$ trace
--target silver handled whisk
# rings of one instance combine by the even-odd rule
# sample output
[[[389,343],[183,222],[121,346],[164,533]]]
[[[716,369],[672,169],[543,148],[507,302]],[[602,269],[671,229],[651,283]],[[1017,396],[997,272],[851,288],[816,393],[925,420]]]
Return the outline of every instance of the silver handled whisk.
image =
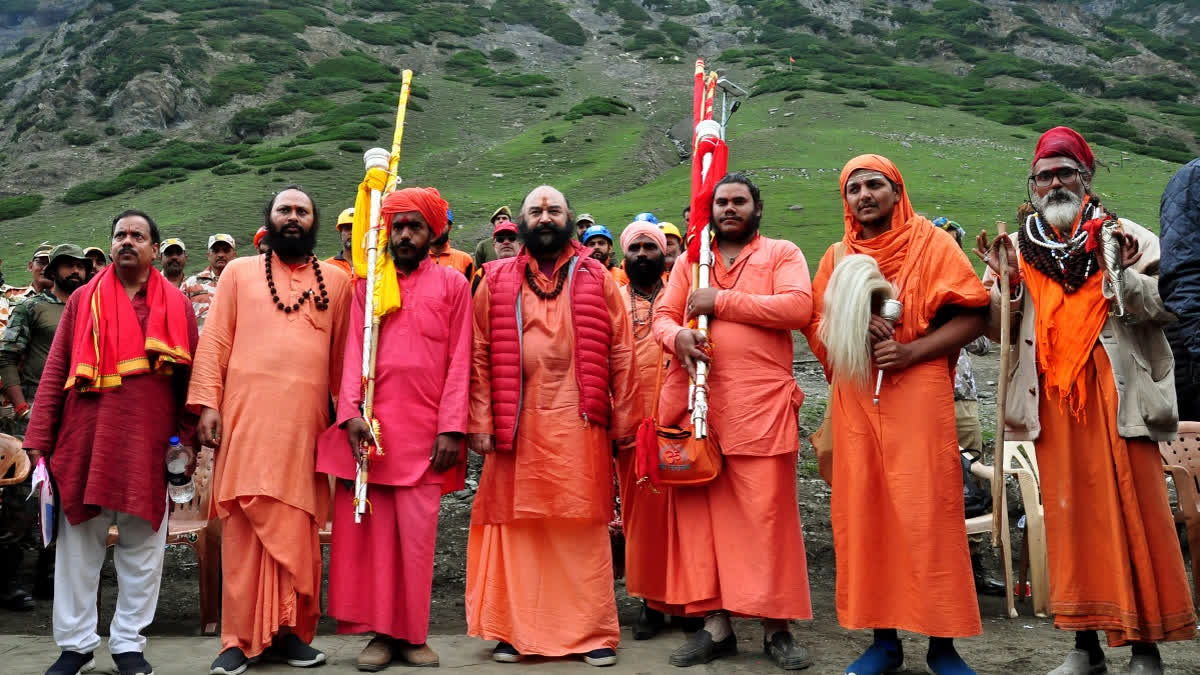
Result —
[[[903,305],[899,300],[890,299],[885,299],[880,310],[880,317],[893,326],[902,315]],[[877,380],[873,400],[873,405],[878,406],[884,371],[880,369],[877,376]]]
[[[1113,316],[1119,318],[1126,314],[1123,295],[1124,288],[1123,269],[1121,265],[1121,257],[1122,239],[1116,235],[1120,227],[1118,222],[1115,218],[1107,221],[1101,226],[1100,235],[1100,243],[1105,266],[1104,277],[1102,284],[1103,289],[1106,295],[1110,295],[1115,299],[1109,313]]]

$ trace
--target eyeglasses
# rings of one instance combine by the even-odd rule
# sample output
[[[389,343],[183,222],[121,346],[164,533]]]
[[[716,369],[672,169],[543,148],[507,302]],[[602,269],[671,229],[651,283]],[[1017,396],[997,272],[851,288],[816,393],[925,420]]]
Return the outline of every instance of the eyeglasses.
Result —
[[[494,236],[494,241],[497,243],[511,243],[517,241],[517,236],[514,234],[499,234]]]
[[[1061,167],[1057,169],[1041,171],[1028,177],[1039,187],[1046,187],[1052,184],[1056,177],[1062,185],[1069,185],[1078,181],[1085,173],[1078,169],[1070,167]]]

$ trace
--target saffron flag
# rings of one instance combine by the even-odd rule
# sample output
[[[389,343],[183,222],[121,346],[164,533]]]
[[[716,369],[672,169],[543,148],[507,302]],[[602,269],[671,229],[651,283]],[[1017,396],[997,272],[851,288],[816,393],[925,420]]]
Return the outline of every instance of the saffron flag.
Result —
[[[715,185],[727,172],[728,148],[719,136],[696,137],[694,125],[692,162],[691,201],[686,236],[689,262],[698,263],[701,243],[700,233],[711,218],[711,202]],[[694,124],[698,125],[701,121],[713,119],[713,99],[716,87],[717,75],[715,71],[705,74],[702,60],[697,59],[694,102]]]
[[[381,168],[371,168],[359,187],[355,205],[351,250],[355,278],[365,279],[369,272],[367,268],[367,234],[374,224],[370,223],[370,197],[372,190],[383,191],[388,183],[389,173]],[[376,264],[373,272],[375,276],[373,317],[380,318],[401,308],[401,294],[394,263],[387,251],[390,234],[390,223],[381,223],[378,231]]]

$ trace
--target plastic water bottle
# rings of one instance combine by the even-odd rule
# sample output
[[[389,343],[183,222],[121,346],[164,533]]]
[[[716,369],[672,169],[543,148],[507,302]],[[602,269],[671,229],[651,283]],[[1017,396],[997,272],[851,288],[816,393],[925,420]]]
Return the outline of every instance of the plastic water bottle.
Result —
[[[169,440],[169,445],[166,455],[167,487],[168,495],[173,502],[181,504],[191,502],[195,494],[195,487],[192,478],[185,473],[190,459],[190,453],[180,443],[179,436],[172,436]]]

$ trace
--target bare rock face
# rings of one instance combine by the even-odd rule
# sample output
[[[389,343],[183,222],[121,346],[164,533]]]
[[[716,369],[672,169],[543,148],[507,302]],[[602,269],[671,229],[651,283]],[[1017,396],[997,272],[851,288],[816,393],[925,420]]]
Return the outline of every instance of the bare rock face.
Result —
[[[204,108],[197,93],[192,90],[184,90],[180,80],[171,73],[155,73],[138,74],[108,100],[114,111],[113,120],[114,125],[124,130],[165,129],[174,123],[194,117]]]

